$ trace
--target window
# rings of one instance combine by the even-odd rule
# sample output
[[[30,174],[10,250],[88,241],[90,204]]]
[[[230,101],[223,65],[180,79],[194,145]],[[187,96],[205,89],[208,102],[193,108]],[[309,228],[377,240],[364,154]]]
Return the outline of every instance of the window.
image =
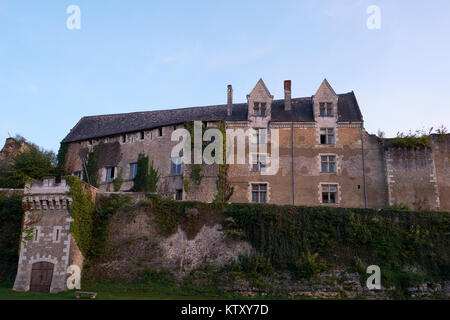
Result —
[[[115,176],[115,168],[113,167],[110,167],[108,168],[107,169],[106,181],[108,182],[112,182],[114,180]]]
[[[77,171],[72,174],[75,176],[77,176],[81,181],[82,179],[82,171]]]
[[[126,134],[122,135],[122,142],[125,143],[126,141]]]
[[[61,227],[54,227],[53,230],[53,241],[55,242],[59,242],[60,240],[61,233],[62,229]]]
[[[336,171],[336,156],[321,156],[321,172],[324,173],[335,173]]]
[[[332,117],[333,115],[333,104],[331,103],[320,103],[320,116],[323,117]]]
[[[253,154],[252,157],[252,166],[253,164],[252,170],[255,172],[265,172],[267,164],[267,158],[266,154]]]
[[[161,127],[159,128],[158,129],[158,136],[162,136],[162,127]]]
[[[180,157],[176,157],[178,158],[172,158],[171,161],[171,174],[175,175],[179,175],[182,174],[182,162]]]
[[[252,184],[252,202],[257,203],[266,203],[267,201],[267,184]]]
[[[255,102],[254,105],[254,112],[255,116],[260,116],[265,117],[266,115],[266,103]]]
[[[337,202],[337,185],[333,184],[326,184],[322,185],[322,203],[325,204],[336,204]]]
[[[181,189],[177,189],[176,191],[175,200],[180,201],[184,200],[183,199],[183,190]]]
[[[323,144],[333,144],[335,143],[334,134],[334,129],[332,128],[323,128],[321,129],[320,130],[320,143]]]
[[[143,140],[144,140],[145,136],[145,132],[143,131],[141,131],[140,134],[140,139]]]
[[[258,132],[258,140],[257,140],[259,144],[267,144],[267,129],[259,129]]]
[[[133,180],[134,180],[137,174],[137,163],[131,163],[130,166],[130,179]]]

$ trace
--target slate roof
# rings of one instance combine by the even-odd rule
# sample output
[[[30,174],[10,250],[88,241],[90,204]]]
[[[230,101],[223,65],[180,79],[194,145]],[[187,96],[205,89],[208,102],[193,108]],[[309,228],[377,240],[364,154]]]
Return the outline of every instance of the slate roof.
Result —
[[[141,112],[118,114],[104,115],[83,117],[62,141],[62,143],[66,143],[79,141],[126,133],[152,129],[164,126],[179,124],[189,121],[217,121],[221,120],[232,121],[246,121],[248,110],[247,103],[233,104],[232,115],[227,117],[227,105],[220,105],[156,111]],[[272,122],[314,122],[313,107],[312,97],[306,98],[296,98],[292,99],[292,111],[284,111],[284,99],[278,100],[274,100],[272,104]],[[343,94],[338,94],[338,121],[347,122],[357,122],[362,121],[362,116],[354,92]]]

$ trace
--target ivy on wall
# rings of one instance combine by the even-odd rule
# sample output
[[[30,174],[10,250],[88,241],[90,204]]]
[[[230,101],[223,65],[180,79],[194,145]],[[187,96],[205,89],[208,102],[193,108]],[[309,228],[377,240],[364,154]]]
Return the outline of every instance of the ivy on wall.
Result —
[[[151,163],[149,167],[149,158],[145,154],[141,153],[138,155],[137,168],[137,172],[136,176],[134,180],[134,185],[131,191],[140,192],[157,192],[157,186],[160,176],[158,170],[154,168],[153,161]]]
[[[419,275],[403,270],[407,266],[414,266],[424,269],[430,277],[441,279],[448,279],[450,275],[450,253],[448,249],[450,242],[450,216],[444,212],[414,212],[391,209],[382,210],[368,209],[354,209],[327,207],[302,207],[250,204],[232,204],[225,206],[225,211],[236,222],[236,227],[245,231],[246,238],[259,253],[270,259],[273,266],[279,269],[297,270],[300,266],[306,274],[313,269],[322,270],[325,265],[342,265],[353,266],[360,272],[365,274],[365,267],[372,264],[379,265],[382,271],[382,282],[384,286],[395,285],[401,295],[406,294],[405,289],[416,281],[423,280]]]
[[[219,164],[217,182],[217,193],[215,197],[214,202],[219,203],[227,203],[233,194],[234,190],[234,187],[232,187],[228,180],[228,172],[229,166],[226,162],[226,135],[225,124],[221,121],[219,121],[217,127],[221,131],[223,138],[223,164]]]
[[[120,169],[118,175],[113,181],[113,187],[115,192],[119,192],[123,183],[123,171],[124,170]]]
[[[90,249],[92,236],[93,214],[95,206],[94,200],[90,191],[76,176],[66,176],[64,178],[70,188],[68,194],[72,199],[72,204],[69,209],[70,214],[73,219],[71,224],[70,231],[84,257],[87,257]]]
[[[83,169],[84,173],[83,176],[83,181],[87,182],[91,185],[98,188],[99,184],[98,183],[98,178],[99,170],[98,157],[99,157],[97,148],[95,146],[93,150],[93,151],[89,153],[88,153],[84,168]]]
[[[196,185],[200,185],[201,182],[203,177],[202,170],[203,172],[203,168],[202,164],[191,164],[190,167],[190,173],[189,177],[191,181],[193,181]],[[191,150],[195,149],[194,148],[194,122],[185,122],[184,125],[185,128],[189,133],[191,137]],[[204,134],[206,130],[206,127],[204,123],[202,123],[202,131],[201,136],[203,137]],[[202,141],[202,153],[206,146],[206,142]],[[187,190],[185,187],[185,191],[189,192],[190,188],[190,184]]]

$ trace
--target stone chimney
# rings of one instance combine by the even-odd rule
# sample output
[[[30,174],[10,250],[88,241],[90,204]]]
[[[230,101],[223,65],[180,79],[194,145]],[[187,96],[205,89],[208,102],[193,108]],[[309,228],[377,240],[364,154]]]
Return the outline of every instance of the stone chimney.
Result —
[[[227,88],[228,88],[227,93],[227,116],[231,116],[232,114],[233,95],[233,90],[232,85],[228,85]]]
[[[284,111],[290,111],[291,109],[291,80],[285,80],[284,83],[285,101]]]

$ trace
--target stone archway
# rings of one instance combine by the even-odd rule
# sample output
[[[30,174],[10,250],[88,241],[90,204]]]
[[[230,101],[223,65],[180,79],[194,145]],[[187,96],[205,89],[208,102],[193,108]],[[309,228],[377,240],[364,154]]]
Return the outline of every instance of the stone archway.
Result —
[[[31,276],[30,285],[30,291],[35,292],[50,292],[50,288],[52,283],[54,264],[49,262],[42,261],[38,262],[32,264]]]

